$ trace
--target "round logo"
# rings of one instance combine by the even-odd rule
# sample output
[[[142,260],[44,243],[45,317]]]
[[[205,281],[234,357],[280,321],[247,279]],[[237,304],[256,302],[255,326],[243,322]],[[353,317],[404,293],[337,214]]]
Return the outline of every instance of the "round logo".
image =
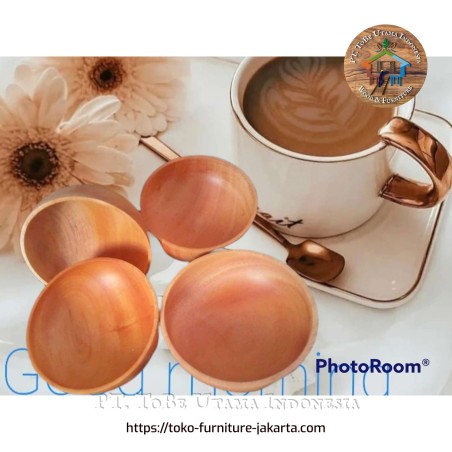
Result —
[[[379,107],[393,108],[410,100],[417,94],[424,84],[427,72],[427,60],[424,49],[418,39],[408,31],[400,27],[391,25],[379,25],[368,28],[353,39],[346,53],[344,64],[345,77],[351,89],[359,99]]]

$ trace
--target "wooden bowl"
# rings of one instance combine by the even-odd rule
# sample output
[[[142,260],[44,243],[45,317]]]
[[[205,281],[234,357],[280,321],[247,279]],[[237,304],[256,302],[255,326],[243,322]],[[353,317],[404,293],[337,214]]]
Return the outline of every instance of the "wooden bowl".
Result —
[[[257,197],[255,189],[249,178],[236,166],[222,159],[205,156],[190,156],[173,160],[158,168],[149,178],[145,184],[141,196],[141,209],[145,224],[148,230],[159,239],[166,252],[171,256],[179,260],[190,261],[217,248],[223,247],[235,241],[245,233],[252,223],[257,209]]]
[[[293,371],[304,359],[312,347],[316,336],[318,322],[315,304],[306,285],[300,277],[286,265],[268,256],[249,251],[221,251],[204,256],[191,263],[178,274],[165,293],[161,315],[162,333],[169,348],[182,367],[199,380],[214,387],[237,392],[254,391],[267,386]]]
[[[30,358],[35,369],[48,383],[64,391],[77,394],[99,393],[111,390],[127,382],[139,373],[149,360],[156,347],[158,338],[158,315],[157,298],[145,275],[134,266],[124,261],[108,258],[98,258],[79,263],[58,274],[45,288],[36,301],[29,318],[27,333],[27,345]]]
[[[145,273],[149,270],[151,259],[151,252],[149,240],[140,213],[126,198],[104,187],[92,185],[81,185],[61,189],[44,198],[30,214],[23,225],[21,233],[21,249],[25,260],[33,272],[42,282],[46,283],[64,269],[80,261],[97,257],[108,257],[121,259],[129,262]]]

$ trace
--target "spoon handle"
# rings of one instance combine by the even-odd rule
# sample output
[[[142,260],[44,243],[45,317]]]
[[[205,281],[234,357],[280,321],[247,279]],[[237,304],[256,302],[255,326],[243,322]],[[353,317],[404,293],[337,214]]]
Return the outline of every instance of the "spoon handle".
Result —
[[[146,138],[141,138],[139,142],[166,161],[170,161],[181,157],[180,155],[158,139],[154,137],[150,137]]]
[[[283,235],[274,229],[267,219],[265,219],[258,211],[255,216],[254,223],[254,224],[273,238],[283,245],[286,246],[288,242]]]

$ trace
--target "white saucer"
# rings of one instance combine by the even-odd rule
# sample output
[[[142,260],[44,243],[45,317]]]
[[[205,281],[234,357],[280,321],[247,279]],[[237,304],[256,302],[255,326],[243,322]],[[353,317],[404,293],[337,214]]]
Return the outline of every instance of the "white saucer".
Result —
[[[442,215],[442,205],[429,210],[416,210],[389,203],[385,203],[376,215],[364,225],[350,232],[334,238],[316,240],[343,255],[346,263],[343,273],[329,284],[320,284],[305,280],[308,285],[340,297],[374,308],[393,308],[407,302],[420,285],[428,265],[429,258]],[[301,241],[288,238],[295,244]]]

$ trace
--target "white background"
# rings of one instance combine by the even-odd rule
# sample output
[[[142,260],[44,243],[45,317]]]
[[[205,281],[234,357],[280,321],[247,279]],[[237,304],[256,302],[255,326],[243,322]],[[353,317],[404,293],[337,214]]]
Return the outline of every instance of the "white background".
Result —
[[[15,0],[2,3],[0,51],[2,55],[141,55],[189,56],[238,55],[343,55],[354,37],[368,27],[380,24],[392,24],[402,26],[420,39],[427,54],[431,56],[450,56],[450,15],[445,8],[447,2],[439,0],[418,0],[378,3],[353,0],[310,2],[287,0],[265,0],[255,1],[233,0],[167,0],[155,1],[129,0],[125,1],[103,0],[68,0],[59,5],[52,0]]]

